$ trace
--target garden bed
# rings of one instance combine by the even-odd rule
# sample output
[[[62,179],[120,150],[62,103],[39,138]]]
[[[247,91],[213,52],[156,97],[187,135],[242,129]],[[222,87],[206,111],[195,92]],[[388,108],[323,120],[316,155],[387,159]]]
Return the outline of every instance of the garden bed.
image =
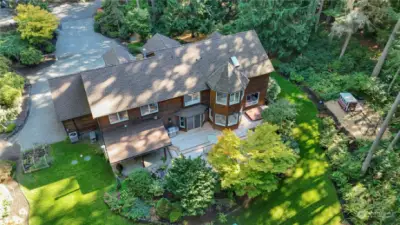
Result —
[[[23,169],[25,173],[29,173],[46,168],[50,167],[51,164],[49,154],[49,146],[47,145],[40,145],[33,148],[22,153],[22,163]]]

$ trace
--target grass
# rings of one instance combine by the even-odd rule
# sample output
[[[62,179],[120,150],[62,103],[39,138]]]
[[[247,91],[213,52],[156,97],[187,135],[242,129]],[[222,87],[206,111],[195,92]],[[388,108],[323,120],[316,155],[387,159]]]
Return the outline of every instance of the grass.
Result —
[[[8,125],[7,126],[5,130],[6,133],[12,133],[10,132],[14,131],[15,127],[16,129],[16,124],[15,123],[11,123]]]
[[[22,189],[30,204],[30,213],[29,224],[32,225],[46,224],[50,225],[111,224],[121,225],[130,223],[126,220],[110,211],[103,201],[103,195],[105,191],[113,185],[115,179],[110,166],[103,156],[95,153],[95,146],[83,143],[73,144],[65,142],[60,142],[55,144],[51,145],[51,155],[53,158],[53,165],[49,168],[45,169],[29,174],[18,173],[17,178],[21,185]],[[74,165],[70,164],[73,160],[77,160],[78,164]],[[83,157],[90,156],[91,160],[85,161]]]
[[[312,225],[333,224],[340,224],[342,219],[341,208],[335,189],[329,177],[329,168],[327,160],[323,151],[319,145],[319,127],[320,121],[317,115],[317,108],[304,92],[281,76],[274,74],[273,76],[277,81],[281,87],[282,91],[280,97],[288,100],[296,104],[298,108],[297,125],[293,132],[300,145],[301,152],[300,154],[301,158],[294,169],[292,176],[285,179],[278,190],[270,194],[269,199],[256,199],[249,207],[238,212],[231,216],[230,221],[239,225],[246,224],[286,224],[291,225],[295,224],[300,225],[308,224]]]

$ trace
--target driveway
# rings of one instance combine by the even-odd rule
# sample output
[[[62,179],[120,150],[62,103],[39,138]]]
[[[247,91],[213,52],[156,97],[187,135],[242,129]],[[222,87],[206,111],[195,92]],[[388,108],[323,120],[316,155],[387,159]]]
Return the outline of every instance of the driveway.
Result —
[[[22,150],[28,149],[33,147],[35,143],[54,143],[65,139],[67,135],[62,125],[58,120],[55,112],[47,79],[71,74],[90,69],[94,69],[104,66],[104,62],[101,57],[110,47],[119,45],[115,41],[99,34],[93,31],[93,21],[92,16],[95,11],[100,5],[101,1],[98,0],[94,2],[87,3],[63,4],[53,9],[53,13],[57,15],[61,21],[61,29],[58,37],[56,55],[58,60],[50,66],[28,76],[28,80],[32,85],[31,96],[31,105],[30,114],[24,127],[13,139],[21,145]]]

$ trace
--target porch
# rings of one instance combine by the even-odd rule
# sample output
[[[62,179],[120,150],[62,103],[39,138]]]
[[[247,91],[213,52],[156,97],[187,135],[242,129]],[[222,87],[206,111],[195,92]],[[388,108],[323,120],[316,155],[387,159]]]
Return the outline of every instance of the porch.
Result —
[[[171,152],[172,157],[182,154],[187,157],[195,158],[201,156],[199,157],[204,157],[210,151],[212,147],[218,140],[218,136],[222,134],[222,131],[214,129],[209,122],[205,122],[202,127],[191,130],[184,132],[180,131],[177,136],[170,138],[172,145],[168,147]],[[247,132],[252,129],[261,124],[263,120],[256,120],[254,121],[249,118],[245,112],[241,118],[238,128],[232,131],[240,138],[243,139],[247,138]]]
[[[171,159],[171,155],[170,155],[167,147],[172,144],[161,120],[150,120],[136,125],[131,124],[111,130],[104,131],[103,136],[105,147],[105,153],[114,171],[122,173],[122,175],[127,176],[134,168],[146,168],[153,172],[154,172],[163,165],[167,165]]]

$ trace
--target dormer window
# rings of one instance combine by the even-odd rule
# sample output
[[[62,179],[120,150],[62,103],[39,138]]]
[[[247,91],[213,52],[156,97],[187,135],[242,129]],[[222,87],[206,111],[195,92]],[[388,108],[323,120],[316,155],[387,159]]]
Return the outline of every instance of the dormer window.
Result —
[[[197,93],[188,94],[184,96],[184,106],[188,106],[200,103],[201,99],[200,94],[200,92],[195,92]]]
[[[232,56],[231,59],[232,63],[235,67],[239,67],[240,65],[238,60],[236,56]]]
[[[216,92],[216,103],[220,105],[227,105],[228,95],[229,94],[218,92]]]

